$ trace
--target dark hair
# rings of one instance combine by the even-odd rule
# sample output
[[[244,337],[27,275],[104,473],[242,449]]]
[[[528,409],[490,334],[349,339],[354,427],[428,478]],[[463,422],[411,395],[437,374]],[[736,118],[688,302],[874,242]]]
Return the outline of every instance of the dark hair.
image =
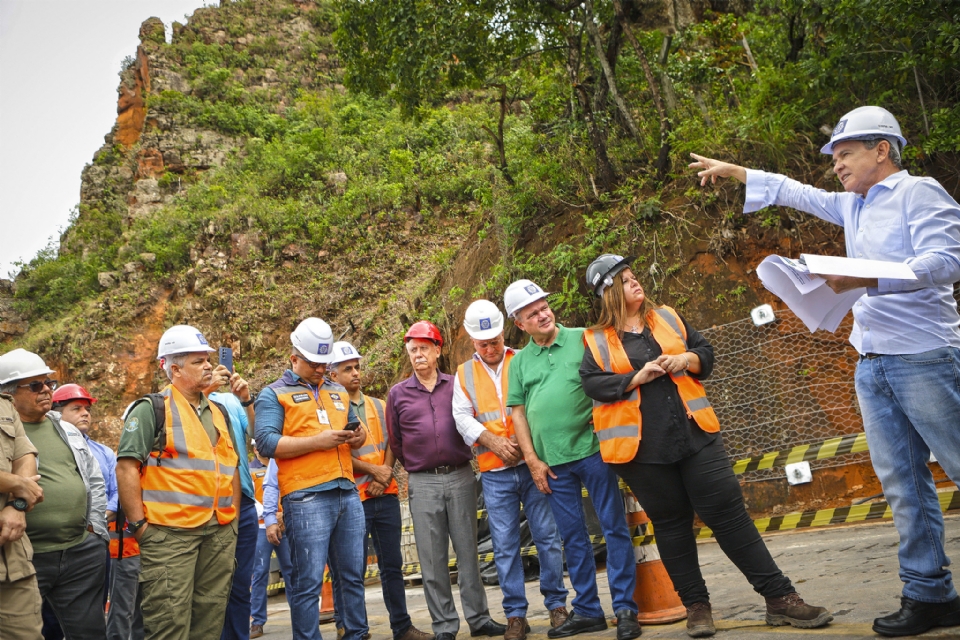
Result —
[[[622,271],[612,277],[613,283],[605,288],[601,300],[601,312],[597,323],[589,328],[602,330],[612,326],[616,329],[618,336],[622,337],[624,330],[624,322],[626,314],[626,305],[624,297],[623,281],[621,275]],[[645,322],[646,316],[658,307],[646,294],[646,289],[644,289],[645,296],[639,312],[641,322]]]

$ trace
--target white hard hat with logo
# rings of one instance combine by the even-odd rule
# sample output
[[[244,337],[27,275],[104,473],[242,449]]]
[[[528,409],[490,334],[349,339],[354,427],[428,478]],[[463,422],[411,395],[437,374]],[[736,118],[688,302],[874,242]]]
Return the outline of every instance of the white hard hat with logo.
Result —
[[[344,341],[338,341],[333,344],[333,354],[329,364],[337,364],[348,361],[361,359],[361,356],[356,348],[351,343]]]
[[[175,325],[164,332],[159,342],[157,360],[161,359],[170,355],[185,353],[208,352],[216,351],[209,344],[201,332],[194,327],[187,325]]]
[[[474,340],[488,340],[496,337],[503,332],[504,315],[493,302],[482,299],[471,303],[466,310],[463,324],[466,331]]]
[[[899,125],[892,113],[882,107],[872,106],[866,106],[855,109],[844,115],[833,130],[831,140],[821,148],[821,153],[829,155],[833,154],[833,144],[845,140],[884,138],[893,144],[894,140],[899,143],[899,151],[907,145],[907,141],[903,136]]]
[[[529,304],[550,295],[537,285],[531,281],[526,279],[521,279],[509,285],[504,294],[504,303],[508,318],[514,318],[516,312]]]
[[[40,356],[34,353],[18,348],[0,356],[0,385],[15,381],[41,375],[49,375],[57,372],[49,368]]]
[[[313,363],[331,363],[332,355],[334,340],[332,330],[328,324],[319,318],[311,317],[302,321],[291,334],[291,342],[304,358]]]

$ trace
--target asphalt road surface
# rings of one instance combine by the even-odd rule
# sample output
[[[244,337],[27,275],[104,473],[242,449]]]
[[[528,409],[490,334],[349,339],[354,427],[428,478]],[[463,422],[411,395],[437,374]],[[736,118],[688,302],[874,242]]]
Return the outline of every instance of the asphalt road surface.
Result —
[[[821,639],[879,638],[871,630],[872,619],[898,610],[901,589],[897,557],[898,535],[891,521],[769,534],[764,537],[775,559],[808,603],[827,607],[834,615],[834,621],[825,628],[814,630],[767,626],[764,622],[764,603],[713,541],[699,544],[700,560],[711,597],[718,639],[796,640],[803,636]],[[392,640],[387,613],[383,604],[379,583],[366,588],[366,605],[372,640]],[[268,620],[263,637],[272,640],[291,639],[289,611],[283,595],[270,598]],[[530,605],[528,620],[532,628],[529,640],[546,640],[549,621],[535,580],[525,584]],[[421,587],[408,587],[406,591],[408,608],[415,625],[422,630],[430,632],[430,619]],[[643,638],[687,638],[684,621],[675,624],[643,627]],[[960,514],[946,518],[947,554],[960,560]],[[504,622],[499,587],[486,587],[491,614],[500,622]],[[605,573],[601,570],[597,575],[600,596],[608,616],[612,615]],[[960,627],[930,630],[923,638],[960,638]],[[576,637],[615,640],[615,627],[603,632]],[[320,626],[325,640],[336,640],[336,631],[332,623]],[[462,620],[459,638],[469,638],[469,629]],[[459,594],[454,586],[454,595],[459,610]]]

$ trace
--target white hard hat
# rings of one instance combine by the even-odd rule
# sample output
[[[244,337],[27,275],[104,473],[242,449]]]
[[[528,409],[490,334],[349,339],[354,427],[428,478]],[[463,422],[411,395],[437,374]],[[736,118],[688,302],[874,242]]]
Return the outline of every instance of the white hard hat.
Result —
[[[202,333],[194,327],[187,325],[175,325],[164,332],[159,342],[157,360],[170,355],[185,353],[212,352],[216,350],[211,348]]]
[[[518,310],[533,302],[546,297],[548,293],[531,281],[526,279],[521,279],[509,285],[504,294],[504,304],[508,317],[513,318]]]
[[[319,318],[311,317],[302,321],[290,336],[292,344],[301,354],[307,360],[314,363],[331,363],[334,340],[332,330],[328,324]]]
[[[481,299],[471,303],[466,310],[463,324],[466,331],[475,340],[488,340],[496,337],[503,332],[504,315],[495,304],[487,300]]]
[[[907,141],[903,136],[899,125],[892,113],[882,107],[872,106],[865,106],[856,109],[844,115],[833,130],[831,140],[821,148],[821,153],[829,155],[833,154],[833,145],[839,141],[855,139],[886,138],[892,145],[894,141],[899,142],[899,151],[907,145]]]
[[[57,373],[48,367],[40,356],[34,353],[18,348],[0,356],[0,384],[3,384],[36,376]]]
[[[361,356],[355,347],[351,343],[344,341],[339,341],[333,344],[333,355],[330,361],[331,364],[337,364],[348,361],[361,359]]]

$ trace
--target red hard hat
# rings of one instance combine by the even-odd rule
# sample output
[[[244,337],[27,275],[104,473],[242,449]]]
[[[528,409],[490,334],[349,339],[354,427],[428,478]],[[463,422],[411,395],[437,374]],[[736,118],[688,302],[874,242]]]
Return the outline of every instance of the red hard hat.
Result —
[[[411,339],[423,339],[431,341],[442,347],[443,341],[440,331],[434,324],[428,321],[422,320],[413,324],[409,329],[404,336],[405,343]]]
[[[52,403],[64,403],[79,399],[88,400],[91,404],[96,402],[97,400],[89,394],[83,386],[77,384],[71,383],[57,388],[52,397]]]

